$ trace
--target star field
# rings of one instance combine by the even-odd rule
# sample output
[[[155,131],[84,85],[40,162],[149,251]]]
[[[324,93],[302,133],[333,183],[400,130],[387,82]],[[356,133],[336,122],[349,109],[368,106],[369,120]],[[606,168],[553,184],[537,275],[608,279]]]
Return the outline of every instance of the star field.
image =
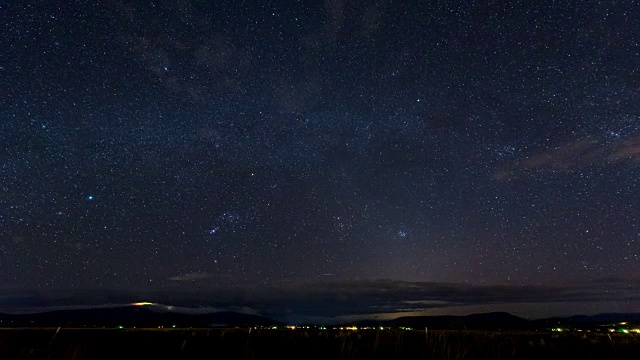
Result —
[[[637,1],[536,2],[520,1],[492,5],[387,1],[270,2],[196,1],[129,2],[116,0],[97,3],[43,1],[0,5],[3,21],[0,124],[2,151],[0,177],[0,289],[174,289],[233,285],[264,286],[274,283],[381,279],[490,285],[547,285],[639,276],[640,272],[640,24]]]

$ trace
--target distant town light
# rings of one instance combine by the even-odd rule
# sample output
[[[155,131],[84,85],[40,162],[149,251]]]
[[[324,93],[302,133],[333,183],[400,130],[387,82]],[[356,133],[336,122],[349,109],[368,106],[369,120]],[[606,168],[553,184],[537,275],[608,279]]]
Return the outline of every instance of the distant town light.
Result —
[[[155,305],[154,303],[150,302],[135,302],[130,305],[135,306],[142,306]]]

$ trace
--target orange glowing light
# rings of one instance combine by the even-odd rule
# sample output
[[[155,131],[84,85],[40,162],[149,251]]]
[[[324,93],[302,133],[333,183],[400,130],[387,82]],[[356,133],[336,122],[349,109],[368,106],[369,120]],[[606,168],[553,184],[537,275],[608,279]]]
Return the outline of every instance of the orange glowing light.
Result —
[[[131,305],[136,306],[141,306],[154,305],[154,303],[150,302],[134,302],[136,303],[132,303]]]

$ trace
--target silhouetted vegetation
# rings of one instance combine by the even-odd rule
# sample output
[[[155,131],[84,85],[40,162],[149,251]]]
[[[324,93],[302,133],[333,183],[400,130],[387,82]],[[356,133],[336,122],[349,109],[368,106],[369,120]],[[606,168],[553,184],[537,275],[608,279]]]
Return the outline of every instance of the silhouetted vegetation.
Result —
[[[566,333],[498,331],[471,331],[379,330],[306,330],[239,328],[189,329],[8,329],[0,330],[0,359],[263,359],[513,359],[640,359],[640,335],[613,333]]]

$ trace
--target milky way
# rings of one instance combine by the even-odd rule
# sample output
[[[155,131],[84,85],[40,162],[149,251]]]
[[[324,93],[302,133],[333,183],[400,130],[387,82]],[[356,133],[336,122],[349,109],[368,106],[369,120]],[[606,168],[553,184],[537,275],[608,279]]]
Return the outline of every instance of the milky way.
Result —
[[[213,288],[230,285],[256,287],[295,283],[379,280],[522,286],[637,278],[640,273],[640,26],[637,2],[513,2],[509,5],[458,5],[397,1],[369,1],[256,5],[233,2],[180,1],[146,2],[110,1],[99,5],[13,2],[2,6],[4,60],[0,70],[3,86],[0,128],[2,147],[0,214],[0,288],[5,289],[152,289]]]

